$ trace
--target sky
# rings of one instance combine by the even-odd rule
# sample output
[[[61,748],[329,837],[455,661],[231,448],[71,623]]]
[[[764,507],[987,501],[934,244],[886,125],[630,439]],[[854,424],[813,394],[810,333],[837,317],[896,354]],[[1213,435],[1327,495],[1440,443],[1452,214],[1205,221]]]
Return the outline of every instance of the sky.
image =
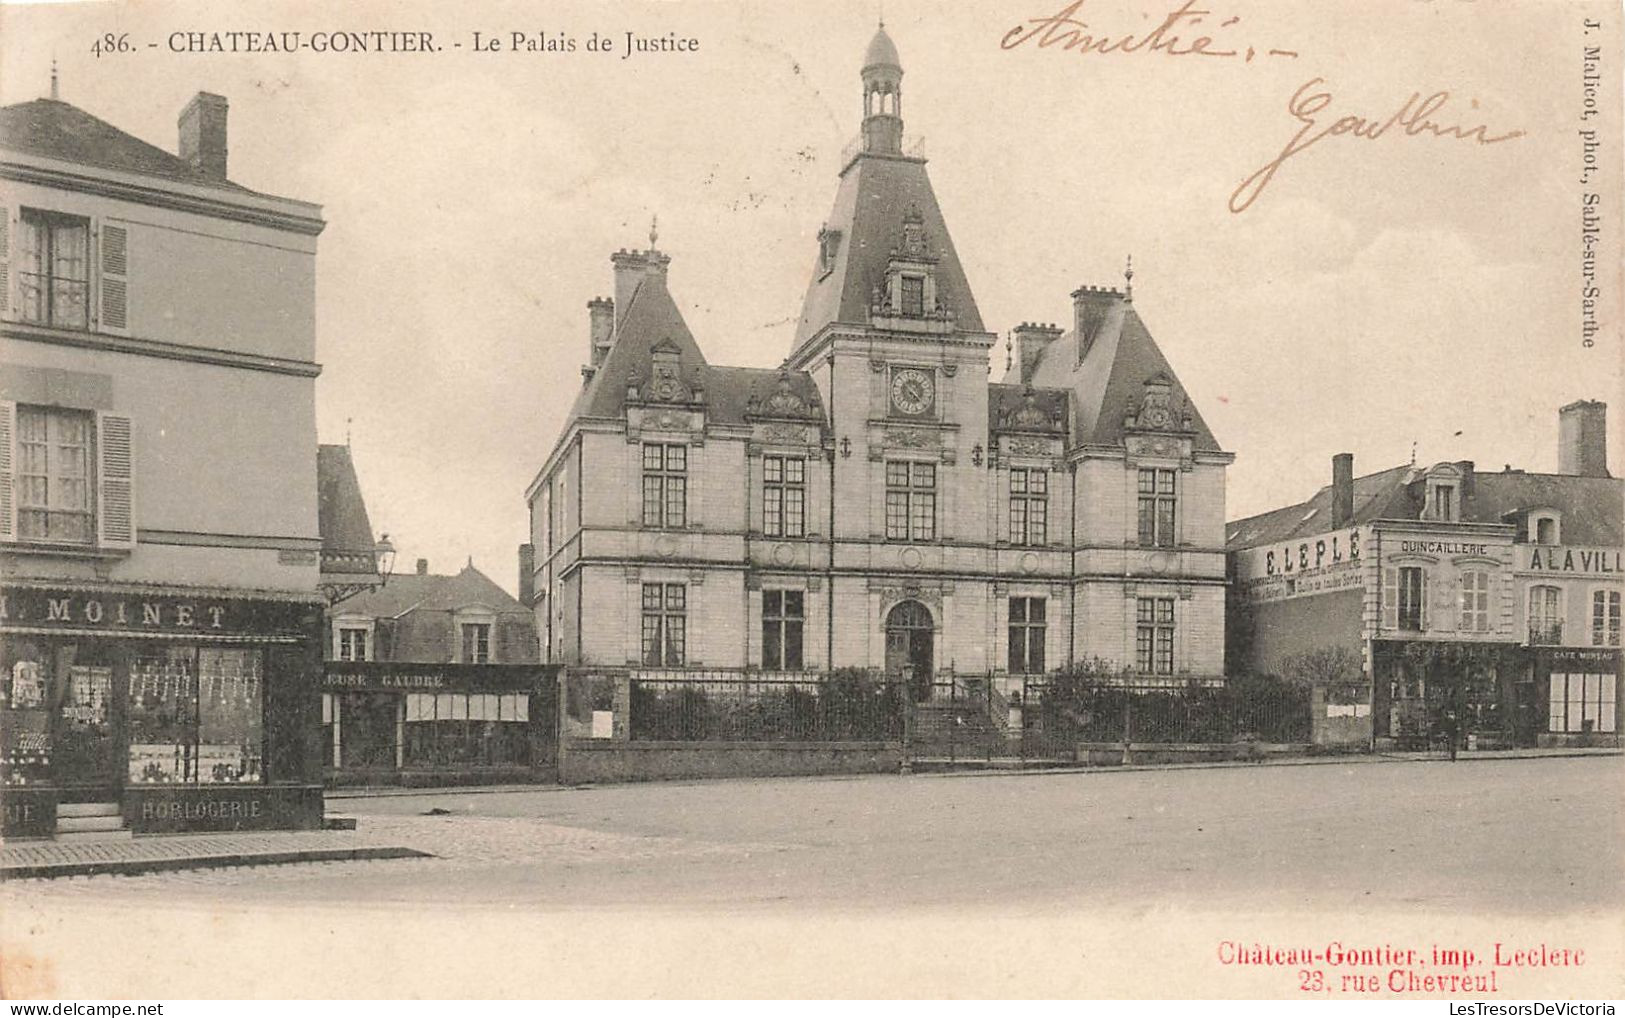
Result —
[[[1145,38],[1180,5],[1084,0],[1071,15],[1103,38],[1145,40],[1131,52],[1080,52],[1022,37],[1069,0],[954,5],[888,0],[883,15],[904,63],[904,131],[923,140],[928,170],[987,327],[1001,336],[991,377],[1003,375],[1003,337],[1022,320],[1067,322],[1078,285],[1118,285],[1131,252],[1135,305],[1221,443],[1232,452],[1226,516],[1233,519],[1304,499],[1329,480],[1332,455],[1352,451],[1359,474],[1415,460],[1473,459],[1480,469],[1557,469],[1557,407],[1583,397],[1610,401],[1610,466],[1620,473],[1620,105],[1617,71],[1586,118],[1582,49],[1606,32],[1618,52],[1618,12],[1612,4],[1390,0],[1349,3],[1191,2],[1153,49]],[[611,292],[610,253],[645,245],[655,215],[675,299],[712,363],[773,367],[785,357],[836,187],[840,153],[860,128],[859,65],[880,11],[875,3],[273,3],[147,4],[0,6],[0,102],[44,96],[55,57],[63,99],[173,152],[176,115],[198,89],[230,99],[230,178],[253,189],[321,203],[327,223],[318,252],[318,428],[322,442],[350,442],[376,532],[390,534],[402,569],[421,556],[438,572],[473,562],[511,591],[528,522],[523,492],[557,438],[587,355],[587,300]],[[172,32],[432,31],[436,53],[174,53]],[[1428,118],[1503,141],[1440,137],[1406,120],[1375,138],[1329,135],[1288,156],[1244,212],[1231,212],[1237,186],[1273,161],[1307,124],[1288,111],[1296,93],[1317,134],[1345,114],[1381,123],[1441,92]],[[1582,347],[1582,203],[1600,193],[1599,331]],[[694,51],[622,55],[627,34],[699,40]],[[576,42],[574,52],[512,51],[511,33]],[[1601,130],[1604,158],[1586,183],[1581,129]],[[95,56],[90,47],[108,34],[130,33],[136,52]],[[1204,31],[1230,57],[1185,52]],[[615,40],[613,52],[587,51],[593,33]],[[475,31],[504,51],[474,51]]]

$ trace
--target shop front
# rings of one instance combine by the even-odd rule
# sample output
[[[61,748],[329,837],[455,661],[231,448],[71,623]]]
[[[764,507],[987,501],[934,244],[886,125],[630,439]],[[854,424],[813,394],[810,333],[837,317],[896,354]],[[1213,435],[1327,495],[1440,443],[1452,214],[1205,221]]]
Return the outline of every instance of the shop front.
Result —
[[[190,831],[320,828],[323,810],[311,696],[320,674],[321,604],[312,597],[283,599],[172,587],[50,586],[0,585],[0,775],[6,837],[51,837],[58,831],[60,815],[101,816],[137,834]]]
[[[1525,686],[1529,703],[1525,711],[1531,746],[1620,747],[1625,720],[1621,710],[1622,677],[1620,649],[1610,648],[1580,648],[1536,647],[1526,648]]]
[[[1485,749],[1506,748],[1518,743],[1517,705],[1522,697],[1515,648],[1502,643],[1419,640],[1381,640],[1373,642],[1373,724],[1377,748],[1419,749],[1444,747],[1451,731],[1457,735],[1459,746]]]
[[[322,741],[327,780],[334,785],[377,784],[430,785],[556,780],[557,679],[555,666],[484,664],[434,664],[328,661],[320,701]]]

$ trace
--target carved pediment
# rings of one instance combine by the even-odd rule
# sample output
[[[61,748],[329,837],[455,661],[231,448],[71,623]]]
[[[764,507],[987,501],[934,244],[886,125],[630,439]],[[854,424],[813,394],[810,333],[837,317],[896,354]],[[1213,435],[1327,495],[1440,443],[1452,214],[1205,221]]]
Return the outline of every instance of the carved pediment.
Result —
[[[1144,382],[1141,397],[1131,397],[1125,409],[1125,428],[1139,430],[1172,431],[1190,431],[1194,420],[1187,399],[1180,397],[1176,403],[1172,379],[1166,372],[1158,371]]]

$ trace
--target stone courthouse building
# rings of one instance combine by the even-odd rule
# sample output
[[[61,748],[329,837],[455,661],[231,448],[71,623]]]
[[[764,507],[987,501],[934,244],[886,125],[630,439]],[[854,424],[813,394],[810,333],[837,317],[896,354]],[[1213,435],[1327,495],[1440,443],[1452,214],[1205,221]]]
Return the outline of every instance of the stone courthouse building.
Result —
[[[1072,294],[1070,327],[1023,324],[1009,331],[1004,381],[990,382],[990,357],[1000,338],[983,319],[922,158],[903,146],[902,63],[883,27],[872,39],[861,68],[862,135],[842,164],[833,209],[817,231],[807,291],[786,359],[776,370],[710,364],[677,308],[665,254],[653,248],[613,254],[614,295],[589,302],[589,363],[563,432],[526,492],[533,524],[521,568],[546,660],[570,663],[799,672],[854,665],[914,676],[1034,674],[1093,658],[1169,684],[1221,675],[1224,655],[1224,479],[1232,456],[1221,448],[1135,309],[1131,289],[1083,287]]]

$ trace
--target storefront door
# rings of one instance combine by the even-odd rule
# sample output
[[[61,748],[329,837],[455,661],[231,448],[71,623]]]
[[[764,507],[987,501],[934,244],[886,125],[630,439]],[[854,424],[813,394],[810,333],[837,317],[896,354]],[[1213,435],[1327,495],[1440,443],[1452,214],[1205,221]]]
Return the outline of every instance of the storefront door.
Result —
[[[403,699],[399,694],[377,693],[347,693],[339,695],[340,755],[339,767],[362,769],[394,769],[397,765],[397,749]]]
[[[49,691],[52,728],[52,771],[65,800],[109,800],[117,798],[122,785],[119,753],[124,677],[106,648],[87,642],[58,644],[51,655]]]

